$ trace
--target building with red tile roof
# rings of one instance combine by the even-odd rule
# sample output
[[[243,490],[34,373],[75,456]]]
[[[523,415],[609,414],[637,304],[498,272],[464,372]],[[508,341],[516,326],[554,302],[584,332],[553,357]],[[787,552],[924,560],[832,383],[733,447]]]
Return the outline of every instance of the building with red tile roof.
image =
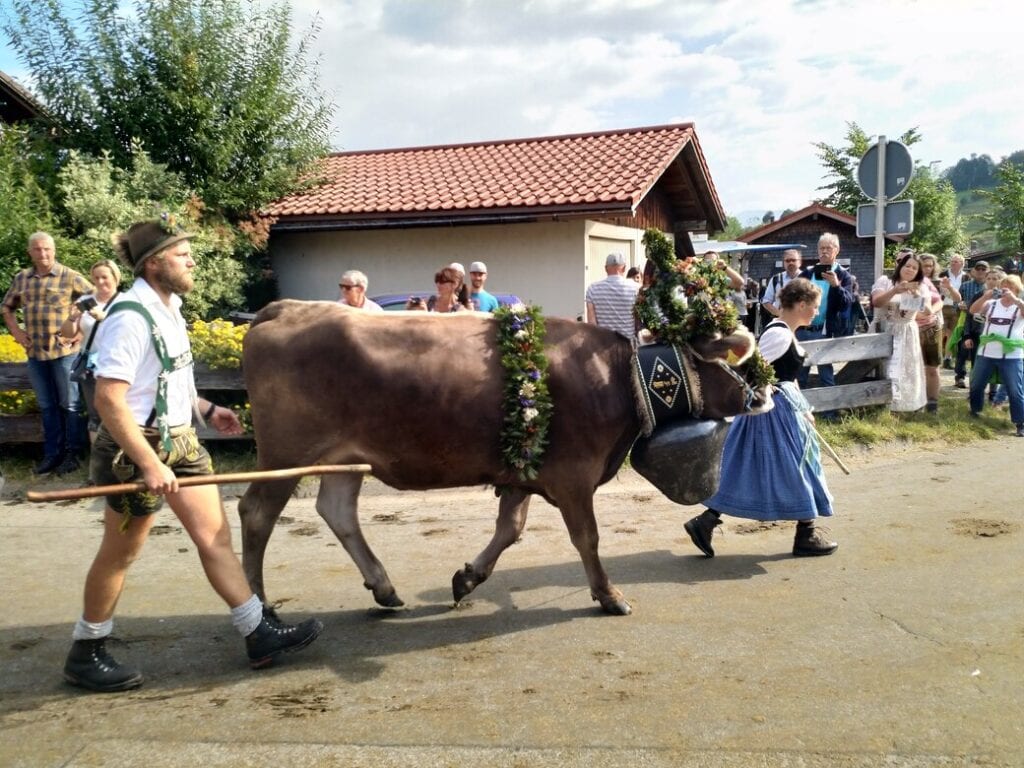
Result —
[[[516,294],[543,307],[548,314],[575,317],[583,311],[586,285],[604,277],[604,259],[609,252],[622,251],[629,266],[643,264],[643,230],[654,226],[675,237],[680,253],[693,252],[688,232],[724,229],[725,215],[692,123],[559,136],[331,154],[316,169],[316,183],[269,205],[263,213],[272,218],[271,255],[283,297],[335,299],[337,278],[345,269],[359,268],[370,276],[369,294],[430,289],[434,271],[451,262],[486,261],[489,271],[488,288]]]

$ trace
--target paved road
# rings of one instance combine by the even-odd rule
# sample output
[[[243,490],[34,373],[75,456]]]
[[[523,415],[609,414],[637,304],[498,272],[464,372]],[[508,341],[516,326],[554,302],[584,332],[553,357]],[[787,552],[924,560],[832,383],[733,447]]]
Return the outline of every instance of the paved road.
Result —
[[[584,574],[556,510],[536,502],[522,541],[510,549],[467,607],[450,609],[451,574],[483,547],[493,527],[494,495],[484,489],[400,494],[371,483],[361,511],[368,538],[386,565],[408,608],[394,613],[376,610],[353,565],[316,515],[311,500],[293,500],[271,542],[266,584],[286,616],[319,615],[327,631],[309,650],[266,672],[251,673],[222,607],[203,581],[190,540],[167,512],[131,577],[118,614],[116,654],[145,668],[147,685],[126,695],[86,696],[62,684],[59,672],[100,528],[95,501],[46,506],[0,503],[0,595],[0,766],[321,766],[754,766],[1024,766],[1024,602],[1021,571],[1024,525],[1019,488],[1024,441],[1008,437],[961,449],[878,452],[851,458],[852,476],[829,470],[839,514],[830,525],[842,548],[830,559],[792,559],[790,526],[759,526],[730,519],[713,561],[697,555],[680,526],[697,509],[674,506],[628,470],[602,490],[597,501],[605,566],[635,607],[632,617],[603,617],[589,599]]]

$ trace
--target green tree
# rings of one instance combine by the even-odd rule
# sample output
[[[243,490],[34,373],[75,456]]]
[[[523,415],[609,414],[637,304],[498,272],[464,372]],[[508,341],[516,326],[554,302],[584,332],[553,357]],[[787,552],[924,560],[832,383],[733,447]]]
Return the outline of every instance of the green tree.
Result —
[[[746,229],[737,217],[733,216],[726,216],[726,225],[723,231],[717,234],[718,239],[727,241],[738,240]]]
[[[306,53],[317,28],[313,27],[292,46],[291,10],[286,0],[136,0],[128,13],[118,0],[79,0],[77,13],[66,9],[62,0],[0,0],[6,12],[4,27],[12,47],[27,66],[50,113],[61,126],[56,138],[62,147],[100,156],[105,151],[116,166],[127,169],[133,156],[133,142],[140,141],[154,161],[181,175],[187,185],[197,192],[209,210],[237,218],[292,190],[303,172],[327,151],[331,106],[316,86],[318,72]]]
[[[1024,250],[1024,166],[1004,161],[997,171],[998,184],[994,190],[982,192],[991,200],[992,210],[980,215],[986,226],[982,231],[994,233],[997,246],[1013,253]]]
[[[914,230],[905,243],[918,250],[942,255],[965,248],[967,240],[962,220],[957,211],[956,193],[948,179],[938,179],[927,165],[916,163],[913,178],[901,198],[914,200]],[[855,122],[849,122],[845,146],[837,147],[821,142],[817,143],[818,155],[827,172],[825,178],[831,181],[818,189],[832,191],[821,203],[855,217],[858,204],[870,202],[860,190],[856,180],[856,168],[861,158],[871,145],[871,138]],[[922,137],[915,126],[898,138],[908,147],[921,141]]]
[[[1024,150],[1018,150],[1003,158],[999,166],[1014,165],[1024,168]]]
[[[27,239],[32,233],[41,230],[53,232],[55,228],[48,194],[41,181],[34,159],[38,156],[38,149],[30,132],[25,129],[5,126],[0,132],[0,294],[5,293],[17,271],[29,265],[27,253]]]
[[[919,164],[915,167],[914,176],[902,197],[914,200],[914,230],[905,242],[918,251],[944,256],[953,252],[962,252],[968,244],[963,219],[958,212],[957,196],[952,184],[947,178],[937,178],[928,165]]]
[[[984,188],[992,188],[995,184],[995,175],[996,166],[991,157],[986,154],[980,155],[972,154],[970,158],[962,158],[951,168],[946,171],[944,175],[951,183],[955,191],[960,192]]]
[[[826,170],[824,177],[828,182],[816,189],[829,192],[819,202],[826,206],[855,217],[858,205],[869,201],[860,190],[856,178],[856,170],[861,158],[872,144],[871,137],[855,122],[848,122],[845,146],[835,146],[822,142],[813,143],[819,159]],[[910,129],[900,136],[898,140],[909,147],[922,139],[916,127]]]
[[[243,265],[231,255],[245,249],[247,238],[225,222],[203,212],[201,204],[179,175],[156,163],[136,143],[131,154],[130,171],[116,166],[108,153],[98,158],[72,150],[58,177],[58,187],[63,197],[70,235],[61,260],[84,273],[98,259],[113,258],[112,237],[136,221],[157,216],[165,212],[173,214],[188,231],[197,233],[191,244],[197,267],[196,288],[184,299],[183,312],[191,320],[220,315],[242,303]]]

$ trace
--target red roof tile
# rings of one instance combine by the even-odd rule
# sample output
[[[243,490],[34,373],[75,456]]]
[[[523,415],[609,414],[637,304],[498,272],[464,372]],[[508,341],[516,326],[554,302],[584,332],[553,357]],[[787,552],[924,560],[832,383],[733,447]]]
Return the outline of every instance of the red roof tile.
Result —
[[[321,185],[287,196],[269,205],[263,213],[281,219],[299,218],[440,215],[456,212],[479,215],[519,212],[565,212],[593,210],[632,211],[688,145],[695,155],[704,183],[708,206],[720,214],[722,209],[691,123],[572,135],[401,149],[335,153],[324,158],[317,172],[325,181]]]

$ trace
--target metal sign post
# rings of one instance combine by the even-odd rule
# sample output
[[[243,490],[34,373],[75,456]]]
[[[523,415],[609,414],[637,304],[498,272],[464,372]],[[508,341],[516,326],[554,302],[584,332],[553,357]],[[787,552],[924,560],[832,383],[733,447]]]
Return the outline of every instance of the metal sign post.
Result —
[[[913,211],[912,200],[908,211],[906,206],[892,212],[892,216],[886,215],[887,208],[893,204],[889,202],[903,193],[907,188],[913,176],[914,168],[911,156],[905,145],[898,141],[887,141],[884,135],[879,137],[877,144],[870,147],[861,159],[857,169],[857,180],[861,190],[867,198],[875,200],[875,205],[858,206],[858,237],[872,236],[865,232],[867,214],[874,213],[874,220],[871,224],[875,240],[874,257],[876,275],[883,273],[885,236],[893,234],[909,234],[913,228]],[[895,231],[887,231],[886,224],[887,219],[894,219]]]
[[[883,275],[884,263],[884,214],[886,202],[885,176],[886,164],[886,153],[887,141],[885,135],[880,135],[878,142],[876,212],[876,217],[874,237],[874,275]]]

